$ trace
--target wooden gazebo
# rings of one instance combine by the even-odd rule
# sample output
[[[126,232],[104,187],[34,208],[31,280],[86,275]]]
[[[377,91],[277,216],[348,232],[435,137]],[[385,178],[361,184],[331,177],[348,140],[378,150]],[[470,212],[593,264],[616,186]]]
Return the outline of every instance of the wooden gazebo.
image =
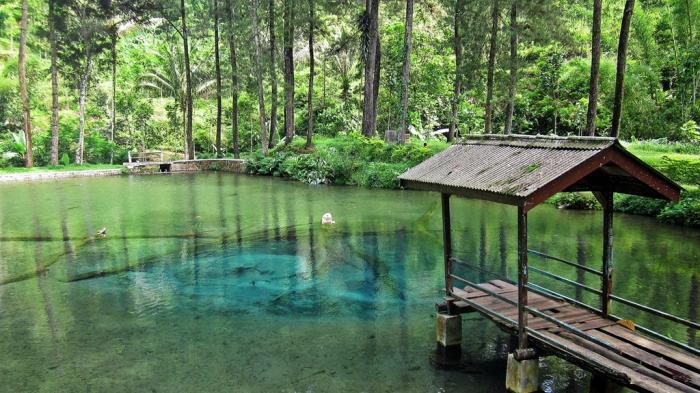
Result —
[[[629,194],[675,201],[679,200],[681,188],[668,178],[627,151],[616,139],[594,137],[508,136],[484,135],[470,137],[410,169],[399,177],[402,187],[441,193],[443,226],[446,301],[441,310],[448,314],[478,311],[518,337],[518,345],[512,356],[518,361],[532,359],[543,353],[554,353],[633,388],[648,391],[686,391],[700,388],[700,361],[697,349],[675,341],[644,327],[632,331],[616,323],[620,318],[611,313],[610,301],[616,301],[697,329],[698,324],[614,295],[612,291],[613,269],[613,193]],[[600,307],[596,308],[541,287],[528,284],[528,241],[527,224],[528,212],[559,192],[591,191],[603,207],[603,256],[600,271],[548,255],[541,255],[602,277],[600,290],[587,287],[600,296]],[[506,278],[485,283],[473,283],[454,273],[453,265],[466,263],[452,256],[450,195],[484,200],[516,206],[518,211],[518,282],[510,282]],[[642,336],[639,332],[667,341],[670,346]],[[647,368],[634,366],[640,362]],[[678,375],[689,376],[684,381]]]

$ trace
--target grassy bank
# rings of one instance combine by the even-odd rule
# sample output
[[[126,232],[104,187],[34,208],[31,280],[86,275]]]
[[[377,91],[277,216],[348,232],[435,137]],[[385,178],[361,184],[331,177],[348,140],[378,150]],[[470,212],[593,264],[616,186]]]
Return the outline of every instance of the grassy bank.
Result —
[[[639,141],[625,145],[628,150],[681,185],[684,189],[679,203],[671,203],[661,200],[636,196],[620,195],[615,196],[614,207],[615,211],[624,213],[656,217],[659,221],[672,224],[694,227],[700,227],[700,145],[683,143],[670,143],[655,141]],[[591,193],[571,193],[557,195],[549,201],[561,208],[576,209],[601,209],[598,203]]]
[[[78,171],[89,170],[115,169],[119,169],[123,167],[122,165],[98,164],[84,164],[82,165],[73,164],[69,165],[47,166],[40,166],[31,168],[17,167],[6,167],[0,168],[0,175],[5,174],[39,173],[46,172]]]
[[[425,143],[417,141],[403,145],[391,145],[377,139],[369,139],[356,134],[348,134],[329,138],[321,137],[314,139],[314,149],[306,151],[305,141],[298,137],[290,146],[276,148],[266,157],[259,153],[252,156],[247,160],[248,171],[253,174],[285,177],[311,184],[328,184],[355,185],[373,188],[399,188],[397,176],[408,169],[447,147],[446,142],[432,141]]]
[[[319,137],[314,139],[314,148],[306,151],[303,138],[298,138],[289,146],[276,148],[266,157],[258,152],[247,159],[248,172],[254,174],[289,178],[310,184],[330,184],[353,185],[374,188],[399,188],[397,176],[406,170],[447,147],[444,141],[414,141],[405,145],[390,145],[376,139],[369,139],[357,134],[348,134],[331,138]],[[658,142],[636,142],[625,145],[630,151],[683,186],[685,190],[679,203],[672,203],[643,197],[616,195],[614,210],[625,213],[652,216],[663,222],[700,228],[700,146],[691,144],[665,143]],[[548,201],[561,208],[574,209],[600,209],[599,205],[591,193],[562,193]]]

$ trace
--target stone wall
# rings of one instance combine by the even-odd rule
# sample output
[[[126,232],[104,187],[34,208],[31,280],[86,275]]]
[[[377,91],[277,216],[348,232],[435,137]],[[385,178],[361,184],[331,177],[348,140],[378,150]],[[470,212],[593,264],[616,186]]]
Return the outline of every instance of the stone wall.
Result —
[[[203,159],[199,160],[183,160],[168,162],[138,163],[124,163],[125,167],[133,174],[142,174],[166,172],[187,172],[210,171],[217,171],[237,173],[241,174],[245,173],[246,169],[244,160],[228,159]]]
[[[0,175],[0,183],[26,181],[48,180],[68,178],[85,177],[110,176],[122,174],[124,169],[102,169],[100,170],[87,170],[65,171],[52,171],[32,173],[24,173],[4,174]]]

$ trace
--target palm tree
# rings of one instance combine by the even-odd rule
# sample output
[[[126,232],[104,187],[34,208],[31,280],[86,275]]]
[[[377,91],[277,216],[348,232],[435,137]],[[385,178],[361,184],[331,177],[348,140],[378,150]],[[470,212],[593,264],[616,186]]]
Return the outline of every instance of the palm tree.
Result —
[[[173,45],[169,43],[165,43],[157,49],[159,50],[151,54],[158,59],[158,66],[141,75],[140,87],[147,89],[157,91],[161,96],[173,98],[183,116],[183,135],[186,144],[186,126],[185,122],[187,93],[186,88],[186,79],[184,61],[184,57],[182,49],[179,45]],[[192,66],[192,83],[195,96],[207,96],[211,94],[215,91],[216,83],[216,79],[207,79],[203,73],[197,72],[202,65],[207,63],[208,58]]]

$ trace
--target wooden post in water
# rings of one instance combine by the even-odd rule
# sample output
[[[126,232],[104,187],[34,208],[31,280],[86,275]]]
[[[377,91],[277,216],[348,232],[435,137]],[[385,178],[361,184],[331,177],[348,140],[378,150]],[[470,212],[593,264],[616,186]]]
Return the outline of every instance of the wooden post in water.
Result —
[[[450,194],[441,193],[442,210],[443,232],[444,265],[445,275],[445,288],[447,296],[451,296],[453,291],[452,268],[452,251],[451,228],[450,203],[449,204]]]
[[[528,257],[527,234],[527,213],[523,207],[519,205],[518,210],[518,349],[523,350],[527,349],[528,345],[527,340],[527,331],[528,315],[526,309],[528,298],[527,290],[528,278]]]
[[[601,309],[603,317],[608,317],[610,313],[612,286],[613,264],[613,192],[605,191],[601,196],[601,202],[603,205],[603,213],[604,217],[603,226],[603,249],[602,284]]]

